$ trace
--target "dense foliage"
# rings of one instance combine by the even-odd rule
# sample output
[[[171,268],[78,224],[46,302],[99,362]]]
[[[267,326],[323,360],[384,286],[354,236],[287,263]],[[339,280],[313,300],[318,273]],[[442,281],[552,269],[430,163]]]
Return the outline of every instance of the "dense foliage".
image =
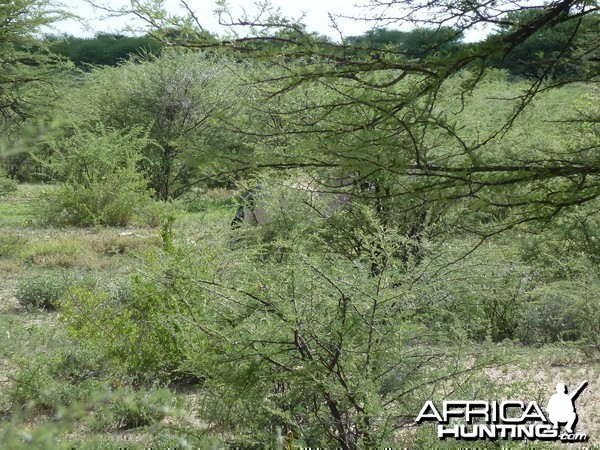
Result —
[[[151,37],[126,36],[117,34],[99,33],[93,38],[83,38],[72,36],[49,36],[44,39],[50,51],[69,59],[80,69],[87,70],[92,66],[116,66],[133,56],[150,53],[159,54],[163,46]]]
[[[31,118],[40,107],[49,106],[54,98],[52,90],[48,88],[49,84],[60,71],[68,67],[56,56],[39,51],[40,42],[35,35],[42,27],[64,17],[64,13],[53,9],[51,3],[46,0],[20,0],[16,1],[4,2],[0,6],[0,108],[0,131],[3,137],[14,137],[15,127],[26,119]]]
[[[228,158],[234,158],[243,151],[244,145],[240,138],[217,123],[228,115],[236,115],[243,120],[246,94],[232,72],[233,62],[218,54],[166,51],[159,57],[148,55],[134,58],[115,68],[99,68],[74,81],[74,85],[68,87],[58,108],[67,126],[92,130],[99,125],[113,129],[147,129],[151,142],[144,148],[140,168],[149,178],[149,184],[159,199],[166,200],[179,197],[199,183],[211,167],[226,165]]]
[[[237,20],[250,31],[220,39],[205,32],[197,16],[171,17],[160,9],[162,2],[135,3],[137,15],[146,18],[149,34],[174,48],[63,77],[56,91],[60,97],[50,112],[40,109],[37,118],[58,117],[50,132],[35,140],[35,163],[45,178],[57,183],[36,206],[44,223],[56,226],[129,226],[150,202],[149,195],[185,208],[195,201],[201,205],[193,227],[179,228],[174,214],[158,214],[152,224],[163,245],[139,253],[135,273],[115,282],[71,286],[58,299],[46,280],[21,283],[18,297],[23,304],[59,307],[66,335],[96,357],[98,375],[138,389],[182,383],[195,390],[202,420],[223,445],[251,448],[332,447],[350,449],[407,445],[417,441],[410,428],[423,401],[465,397],[468,386],[487,396],[490,385],[477,380],[482,368],[510,359],[511,342],[532,347],[569,342],[587,358],[597,358],[600,347],[598,209],[600,198],[598,51],[598,2],[565,0],[538,7],[515,1],[487,3],[434,1],[426,3],[372,1],[373,15],[382,7],[388,26],[413,24],[412,32],[380,28],[362,36],[336,42],[306,32],[305,26],[275,15]],[[234,209],[227,201],[194,200],[214,186],[233,188],[252,191],[242,213],[264,212],[265,224],[229,228]],[[140,407],[138,415],[122,412],[124,423],[140,427],[164,416]],[[466,31],[484,23],[497,29],[482,42],[466,44],[460,40]],[[12,398],[17,403],[39,395],[50,410],[59,400],[48,401],[43,390],[19,387]],[[101,45],[124,44],[123,38],[100,36]],[[6,254],[15,255],[19,240],[6,240]],[[64,373],[51,364],[46,377]],[[62,391],[47,391],[70,402]]]
[[[61,225],[67,224],[84,226],[95,225],[124,226],[130,223],[134,215],[144,203],[149,200],[149,193],[145,176],[138,170],[137,165],[141,159],[143,150],[151,144],[144,132],[134,128],[127,132],[122,133],[109,131],[99,127],[92,133],[78,129],[72,136],[50,143],[52,158],[45,164],[53,180],[62,180],[59,189],[47,195],[40,204],[40,214],[43,222]]]

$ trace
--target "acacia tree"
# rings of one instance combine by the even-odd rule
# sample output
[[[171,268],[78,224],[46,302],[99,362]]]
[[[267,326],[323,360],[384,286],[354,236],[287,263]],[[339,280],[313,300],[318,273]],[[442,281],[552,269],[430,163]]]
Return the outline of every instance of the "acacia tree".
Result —
[[[333,95],[315,97],[301,109],[278,110],[285,126],[269,135],[315,137],[308,151],[283,155],[273,152],[261,164],[289,166],[291,159],[298,165],[341,166],[353,171],[360,165],[361,173],[404,180],[388,191],[388,196],[412,195],[418,191],[418,197],[428,202],[462,199],[494,208],[520,210],[522,214],[512,215],[506,227],[530,220],[551,217],[567,206],[583,203],[598,196],[598,162],[592,155],[595,145],[569,145],[561,158],[541,153],[518,160],[507,156],[490,158],[494,145],[507,133],[536,97],[568,83],[580,82],[592,86],[598,75],[598,5],[596,1],[563,0],[536,7],[526,2],[454,2],[443,0],[429,2],[395,1],[390,3],[376,0],[369,3],[373,24],[392,26],[409,24],[441,30],[449,43],[462,33],[480,26],[501,27],[502,31],[477,44],[462,47],[451,53],[431,51],[425,58],[414,59],[392,45],[384,48],[362,47],[358,52],[347,43],[320,42],[291,20],[271,15],[264,8],[254,17],[235,19],[223,7],[220,18],[236,29],[250,27],[249,35],[237,33],[217,42],[201,38],[202,24],[189,8],[190,16],[180,24],[184,30],[178,44],[197,48],[223,46],[253,58],[263,58],[281,71],[262,80],[265,96],[281,108],[278,98],[303,86],[319,86]],[[440,94],[448,87],[460,101],[467,102],[494,62],[511,55],[523,45],[554,29],[568,30],[552,58],[529,82],[496,99],[496,103],[503,114],[481,130],[462,131],[460,108],[448,114]],[[172,26],[174,18],[158,11],[156,2],[137,3],[136,13],[146,19],[150,32],[160,39],[169,40],[161,30],[167,25]],[[592,138],[597,135],[597,117],[583,112],[562,119],[571,124],[563,130],[575,137],[585,132]],[[542,198],[536,194],[514,201],[500,201],[497,192],[507,186],[527,186],[540,182],[550,191]],[[561,74],[555,70],[567,61],[581,69],[567,78],[550,78]],[[431,142],[432,136],[447,136],[442,149]],[[256,45],[256,41],[277,43],[275,50]],[[456,31],[448,34],[448,26]],[[591,88],[592,99],[597,91]]]
[[[252,129],[230,120],[240,133],[258,142],[251,162],[256,168],[313,170],[317,173],[337,169],[351,173],[368,187],[355,195],[367,201],[355,237],[373,256],[388,255],[374,271],[360,254],[343,260],[322,229],[302,222],[273,244],[252,246],[243,253],[254,253],[235,268],[203,254],[208,272],[190,274],[174,296],[172,270],[163,293],[169,308],[176,302],[198,312],[192,321],[176,320],[166,309],[160,323],[190,324],[188,335],[197,334],[204,359],[193,370],[207,379],[208,397],[229,400],[237,420],[235,425],[223,418],[217,423],[240,427],[250,422],[255,436],[280,424],[307,446],[331,445],[352,448],[398,444],[397,430],[414,418],[415,406],[426,395],[446,395],[444,389],[482,362],[478,355],[461,359],[460,329],[446,323],[455,312],[445,308],[446,286],[424,287],[464,254],[461,250],[443,258],[430,252],[417,269],[400,258],[413,228],[403,220],[443,213],[444,227],[471,231],[485,238],[514,225],[551,218],[569,206],[590,202],[600,195],[596,89],[582,93],[575,81],[589,86],[597,79],[595,53],[598,39],[588,39],[598,30],[583,23],[598,21],[596,1],[559,1],[543,6],[532,19],[513,21],[508,13],[532,7],[525,2],[459,2],[371,1],[374,7],[387,8],[387,24],[410,22],[419,26],[452,27],[457,35],[480,24],[509,25],[510,31],[453,52],[432,52],[415,59],[391,46],[377,48],[319,41],[295,23],[275,17],[243,18],[238,25],[252,25],[256,33],[213,42],[200,39],[192,31],[203,29],[192,13],[185,23],[178,44],[193,47],[228,47],[241,57],[265,61],[255,85],[263,97],[258,109],[272,120]],[[569,53],[584,70],[569,79],[550,78],[552,67],[561,62],[561,53],[534,79],[508,85],[505,73],[488,70],[491,64],[546,28],[566,23],[580,24],[566,44],[574,48]],[[136,12],[144,17],[157,38],[168,39],[161,31],[163,18],[170,27],[172,18],[152,10],[150,2]],[[488,310],[497,336],[513,333],[514,317],[500,317]],[[472,312],[470,297],[455,297],[466,317]],[[203,264],[176,260],[181,272],[197,270]],[[512,307],[511,298],[497,301]],[[349,224],[343,219],[334,232]],[[263,435],[256,446],[267,443]],[[537,101],[542,108],[530,108]]]
[[[84,75],[84,86],[74,89],[67,94],[60,107],[68,121],[82,128],[93,128],[99,123],[114,129],[147,128],[153,142],[147,146],[141,163],[158,198],[165,200],[179,197],[202,179],[202,174],[213,164],[242,151],[243,144],[238,139],[215,125],[222,114],[243,114],[244,96],[241,85],[236,83],[230,67],[233,63],[227,58],[207,53],[194,53],[174,50],[165,52],[159,57],[151,55],[135,57],[117,67],[99,68]]]
[[[552,27],[544,26],[537,33],[518,45],[508,54],[500,55],[492,65],[508,69],[511,74],[528,78],[535,77],[546,71],[550,76],[565,78],[571,77],[576,78],[586,71],[586,66],[580,66],[587,61],[575,53],[581,45],[583,39],[594,39],[598,18],[593,15],[588,15],[577,21],[567,21]],[[506,15],[510,19],[504,24],[499,25],[499,35],[510,34],[516,30],[517,25],[533,21],[545,12],[543,9],[527,9]],[[587,51],[593,50],[594,46],[587,43],[583,46]],[[573,42],[575,35],[580,36]]]
[[[49,109],[56,98],[55,84],[57,74],[71,66],[68,62],[50,53],[37,35],[46,27],[68,15],[54,7],[50,0],[16,0],[0,3],[0,177],[5,171],[10,177],[21,179],[30,177],[32,170],[23,170],[28,159],[27,145],[16,145],[19,140],[24,141],[33,136],[36,140],[41,133],[40,127],[36,120],[44,115],[44,111]],[[27,126],[28,121],[32,127]]]
[[[45,26],[65,17],[65,13],[53,8],[52,3],[47,0],[17,0],[0,3],[0,114],[2,131],[4,135],[19,124],[33,115],[36,107],[43,105],[48,106],[50,102],[49,89],[42,89],[51,84],[52,78],[57,72],[67,67],[61,60],[44,50],[41,42],[36,38],[36,34]]]

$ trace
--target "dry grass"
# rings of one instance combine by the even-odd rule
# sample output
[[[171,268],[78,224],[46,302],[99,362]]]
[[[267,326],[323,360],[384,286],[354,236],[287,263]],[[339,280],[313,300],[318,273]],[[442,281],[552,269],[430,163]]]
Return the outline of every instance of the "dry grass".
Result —
[[[142,234],[131,232],[122,232],[118,234],[109,232],[103,232],[89,237],[87,240],[92,250],[101,256],[109,256],[131,254],[136,252],[140,252],[152,247],[160,247],[162,244],[161,238],[156,234]]]
[[[30,267],[36,267],[46,269],[81,269],[108,270],[117,269],[120,263],[125,263],[131,256],[153,247],[160,247],[162,243],[161,238],[154,230],[142,229],[123,230],[111,229],[88,230],[84,229],[37,229],[31,228],[21,232],[7,231],[0,239],[0,266],[10,272],[19,271],[24,264]]]
[[[90,268],[96,266],[96,258],[88,253],[84,245],[78,240],[64,236],[54,240],[44,240],[31,242],[22,252],[23,261],[44,268]]]
[[[24,246],[28,243],[29,239],[23,232],[17,232],[11,230],[0,234],[0,258],[9,258],[19,254]]]

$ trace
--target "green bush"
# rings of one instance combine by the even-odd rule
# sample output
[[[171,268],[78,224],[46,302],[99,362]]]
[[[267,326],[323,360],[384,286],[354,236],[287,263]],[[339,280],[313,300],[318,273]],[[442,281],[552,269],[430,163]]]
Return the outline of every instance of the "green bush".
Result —
[[[65,225],[88,226],[98,225],[115,226],[126,226],[132,221],[139,207],[148,198],[143,191],[144,185],[134,179],[126,180],[128,174],[121,172],[107,177],[104,181],[91,183],[85,186],[68,183],[62,185],[51,194],[45,196],[43,205],[40,209],[42,222],[55,225]]]
[[[56,309],[60,300],[66,291],[66,285],[65,280],[55,275],[46,274],[24,279],[19,281],[15,297],[22,305],[28,308]]]
[[[16,181],[12,179],[6,177],[1,174],[0,175],[0,197],[4,196],[5,195],[16,191],[18,185]]]
[[[111,397],[107,404],[96,411],[90,424],[92,429],[106,431],[118,429],[132,429],[152,425],[167,416],[177,403],[172,392],[166,389],[146,391],[139,391],[129,387],[124,387],[112,392]]]
[[[457,328],[465,332],[470,339],[480,342],[490,340],[496,342],[517,337],[518,330],[525,320],[521,317],[524,307],[531,299],[536,280],[529,267],[519,262],[510,246],[489,243],[467,257],[463,257],[471,244],[449,239],[441,249],[448,253],[439,258],[440,270],[448,268],[448,272],[434,277],[427,283],[416,285],[413,289],[414,302],[421,305],[421,310],[414,320],[432,327],[449,330]],[[461,254],[459,270],[453,265],[444,266],[455,258]],[[435,273],[434,265],[431,270]]]
[[[600,281],[596,279],[590,280],[582,280],[578,283],[580,288],[576,291],[578,295],[575,311],[573,315],[579,326],[580,334],[581,335],[578,344],[583,352],[594,358],[600,357]]]
[[[162,200],[176,199],[196,186],[210,184],[205,180],[210,173],[212,182],[225,178],[214,173],[227,173],[233,161],[248,156],[251,150],[245,139],[221,125],[221,114],[245,118],[246,101],[250,101],[249,89],[243,89],[228,67],[236,64],[238,70],[243,70],[244,65],[238,65],[223,54],[217,56],[211,53],[171,49],[156,57],[150,54],[138,55],[117,67],[97,68],[79,79],[77,89],[71,89],[57,105],[63,118],[85,129],[99,121],[115,129],[143,127],[154,142],[143,147],[143,157],[139,165],[143,167],[156,197]]]
[[[121,305],[126,305],[130,303],[133,299],[135,294],[135,287],[134,283],[130,280],[120,280],[116,282],[114,287],[110,290],[108,298],[108,302],[112,303],[117,306]]]
[[[31,405],[32,410],[57,412],[60,408],[71,405],[77,402],[86,402],[99,393],[106,393],[110,384],[107,380],[114,369],[114,365],[110,364],[106,356],[96,349],[78,345],[64,339],[62,335],[52,334],[53,346],[41,352],[36,349],[18,364],[19,368],[12,376],[12,382],[8,391],[9,397],[14,406],[21,408],[25,405]]]
[[[541,286],[532,293],[533,300],[525,304],[522,311],[517,336],[524,344],[537,345],[565,341],[574,341],[588,355],[598,355],[600,351],[600,282],[593,277],[588,278],[582,277],[574,281],[560,281],[546,284]]]
[[[117,132],[99,126],[92,131],[75,130],[71,137],[50,143],[53,155],[50,162],[46,162],[46,169],[54,179],[62,181],[61,185],[51,192],[47,192],[40,200],[37,208],[43,222],[58,225],[90,226],[94,225],[125,226],[131,221],[141,205],[150,200],[146,177],[138,169],[142,149],[150,144],[143,131],[139,129]]]
[[[562,341],[573,341],[581,338],[581,327],[576,314],[576,302],[571,298],[558,294],[550,294],[524,304],[517,336],[523,343],[529,345],[538,344],[544,344]]]
[[[174,212],[176,208],[172,203],[160,201],[148,201],[143,203],[137,213],[140,223],[148,227],[155,228],[160,226],[166,218]]]
[[[100,348],[117,361],[121,368],[137,384],[149,384],[158,380],[167,381],[177,377],[178,370],[184,355],[179,342],[182,325],[166,320],[173,305],[170,301],[166,286],[146,284],[137,279],[130,283],[120,283],[112,289],[73,289],[70,296],[61,303],[61,311],[66,322],[68,330],[73,337],[92,346]]]

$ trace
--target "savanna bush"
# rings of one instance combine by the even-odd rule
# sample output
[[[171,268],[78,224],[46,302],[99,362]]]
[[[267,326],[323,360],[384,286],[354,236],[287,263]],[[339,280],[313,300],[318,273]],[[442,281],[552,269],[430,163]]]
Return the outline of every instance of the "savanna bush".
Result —
[[[57,327],[52,333],[45,336],[46,340],[52,342],[40,350],[38,346],[27,355],[17,359],[18,369],[11,377],[11,384],[7,390],[8,396],[15,410],[19,410],[27,405],[34,411],[44,410],[56,413],[62,408],[78,402],[86,402],[98,394],[106,392],[110,384],[111,375],[116,371],[115,367],[100,350],[76,344]]]
[[[600,282],[593,277],[581,277],[575,280],[549,282],[540,286],[533,291],[531,300],[523,305],[517,336],[524,343],[530,345],[539,345],[569,341],[573,342],[585,353],[596,358],[600,352]]]
[[[58,225],[90,226],[95,225],[122,226],[129,224],[140,207],[150,199],[146,178],[138,167],[142,149],[147,146],[149,141],[142,130],[134,129],[122,132],[110,131],[99,125],[95,131],[76,131],[71,137],[50,143],[53,153],[52,161],[46,163],[47,170],[61,183],[56,189],[49,192],[38,202],[38,211],[43,222]]]
[[[152,228],[156,228],[160,226],[167,217],[173,214],[178,209],[176,205],[170,202],[156,201],[147,201],[142,204],[137,213],[137,218],[142,225]]]
[[[460,381],[457,372],[466,368],[461,350],[465,335],[414,320],[423,304],[414,303],[405,262],[391,259],[375,276],[368,261],[353,261],[322,250],[327,244],[313,227],[298,222],[297,227],[287,223],[289,232],[273,233],[273,240],[265,244],[263,230],[245,229],[230,233],[218,230],[200,235],[193,246],[176,244],[168,251],[157,250],[146,255],[146,269],[134,280],[133,294],[121,303],[108,294],[82,292],[72,298],[69,308],[62,307],[71,333],[84,343],[106,349],[138,383],[183,378],[198,382],[202,400],[200,415],[207,421],[231,433],[230,446],[261,447],[277,446],[277,436],[287,436],[298,445],[356,448],[396,444],[396,429],[413,418],[434,383],[442,381],[446,387]],[[391,233],[377,236],[379,249],[396,249],[398,236]],[[238,241],[232,246],[233,238],[243,234],[245,245]],[[471,351],[469,361],[481,360]],[[253,233],[259,239],[252,244]]]
[[[100,431],[125,430],[147,426],[159,422],[173,410],[177,404],[174,394],[167,389],[137,390],[131,387],[122,387],[112,392],[107,402],[96,410],[90,422],[91,429]]]
[[[25,278],[19,281],[15,295],[16,298],[24,307],[31,308],[56,309],[67,288],[66,282],[64,278],[54,274],[44,274]]]
[[[532,299],[532,292],[536,285],[536,280],[529,267],[519,261],[517,252],[509,246],[501,242],[489,242],[479,248],[477,252],[468,254],[474,244],[453,238],[449,238],[437,251],[439,255],[428,271],[424,272],[425,277],[431,277],[427,282],[419,283],[413,290],[422,306],[415,320],[443,329],[460,328],[474,341],[481,342],[486,340],[497,341],[516,338],[520,326],[523,322],[522,314],[524,306]]]
[[[4,177],[0,171],[0,197],[11,193],[16,191],[18,185],[16,181],[5,176]]]
[[[158,57],[150,54],[137,56],[117,67],[96,68],[82,77],[76,89],[70,89],[57,107],[69,123],[74,123],[83,129],[91,129],[97,120],[114,129],[129,128],[143,128],[153,140],[141,148],[144,158],[138,162],[144,169],[156,197],[165,200],[177,198],[198,185],[204,185],[207,173],[222,172],[225,166],[232,167],[230,161],[248,154],[247,137],[243,139],[220,122],[221,117],[235,117],[247,123],[245,105],[250,96],[249,91],[232,72],[231,67],[237,64],[224,55],[215,53],[169,49]],[[242,70],[244,65],[238,65],[236,70]],[[253,118],[257,111],[252,111]]]
[[[525,345],[538,345],[563,341],[574,341],[581,337],[582,328],[579,322],[578,303],[572,296],[563,294],[559,292],[549,292],[536,296],[534,300],[524,304],[518,329],[517,336]]]
[[[42,222],[56,225],[65,225],[88,226],[96,225],[117,226],[126,226],[132,221],[137,208],[144,199],[139,191],[143,186],[136,182],[123,182],[122,173],[116,173],[99,182],[93,182],[86,186],[80,186],[72,184],[64,184],[47,196],[44,200],[46,206],[42,212]]]
[[[406,248],[406,233],[385,228],[377,215],[362,211],[369,220],[367,232],[358,232],[363,252],[355,257],[330,244],[335,226],[344,227],[343,221],[311,220],[304,203],[282,202],[272,195],[274,206],[285,212],[263,227],[243,227],[234,231],[208,225],[190,241],[171,238],[178,231],[167,222],[161,230],[170,244],[144,253],[144,268],[121,293],[115,290],[79,290],[61,306],[70,334],[84,345],[103,350],[139,386],[180,379],[192,380],[198,385],[203,419],[231,433],[230,445],[262,448],[277,445],[277,436],[290,437],[297,445],[329,447],[374,447],[399,444],[397,428],[410,423],[437,382],[446,388],[461,382],[459,373],[470,374],[471,366],[484,363],[483,350],[493,359],[497,355],[484,343],[487,336],[500,340],[515,333],[521,304],[528,299],[532,281],[524,267],[516,267],[510,254],[496,266],[487,261],[507,252],[505,248],[492,247],[482,257],[489,265],[473,260],[455,272],[456,265],[439,275],[455,255],[435,256],[436,246],[429,246],[421,265],[407,263],[401,250]],[[389,255],[377,272],[372,271],[371,255]],[[473,347],[473,337],[482,342]],[[464,247],[455,250],[463,256]]]
[[[181,331],[185,327],[170,319],[173,305],[171,295],[167,292],[169,288],[160,284],[144,283],[137,277],[130,282],[120,282],[111,289],[73,289],[68,298],[61,303],[61,310],[70,334],[86,345],[101,348],[122,367],[123,371],[137,384],[146,384],[176,378],[180,364],[184,358],[183,349],[180,342],[184,337]],[[172,312],[175,315],[178,308],[174,308]]]

